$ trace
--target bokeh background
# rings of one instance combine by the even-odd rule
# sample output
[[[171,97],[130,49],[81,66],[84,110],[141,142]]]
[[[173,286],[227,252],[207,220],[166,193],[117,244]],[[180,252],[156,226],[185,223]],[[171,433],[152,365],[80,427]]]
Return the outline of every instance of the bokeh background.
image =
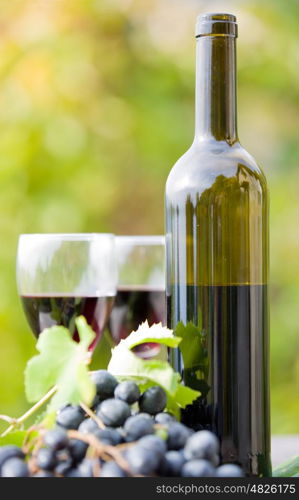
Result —
[[[209,11],[231,11],[238,16],[240,35],[238,42],[239,130],[243,145],[258,159],[268,177],[271,193],[271,282],[272,429],[274,433],[299,433],[299,233],[298,229],[299,139],[299,4],[297,0],[206,1],[194,0],[0,0],[0,268],[0,412],[18,416],[27,406],[23,392],[23,370],[27,360],[35,351],[35,343],[20,307],[15,282],[15,258],[18,235],[24,232],[64,232],[109,231],[121,234],[163,233],[163,199],[166,177],[174,162],[189,146],[193,138],[194,110],[194,25],[196,14]]]

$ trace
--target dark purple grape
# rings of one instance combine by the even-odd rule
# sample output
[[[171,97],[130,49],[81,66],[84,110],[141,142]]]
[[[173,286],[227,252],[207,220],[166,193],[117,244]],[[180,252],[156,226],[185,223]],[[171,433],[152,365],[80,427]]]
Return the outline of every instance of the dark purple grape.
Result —
[[[163,458],[159,468],[159,475],[166,477],[177,477],[181,476],[181,471],[182,467],[186,460],[183,454],[178,451],[172,450],[167,452]]]
[[[96,431],[99,430],[99,427],[95,420],[91,418],[88,418],[84,420],[83,421],[79,426],[78,431],[82,433],[88,433],[92,434]]]
[[[117,464],[113,461],[109,461],[111,462],[107,462],[102,466],[100,476],[103,477],[126,477],[127,475],[123,469]]]
[[[68,461],[61,461],[55,468],[55,473],[59,476],[65,476],[72,466],[72,462]]]
[[[126,420],[131,414],[129,405],[123,401],[110,398],[112,399],[107,399],[101,403],[97,409],[97,414],[101,419],[105,425],[112,427],[118,427],[123,425]]]
[[[188,438],[189,438],[192,432],[189,428],[182,424],[178,422],[172,422],[174,423],[170,423],[167,427],[167,434],[168,432],[167,440],[167,445],[169,450],[178,450],[184,447]]]
[[[78,467],[78,471],[81,477],[93,477],[94,475],[94,470],[96,467],[98,463],[99,462],[95,459],[93,459],[85,458],[80,464]]]
[[[1,473],[2,477],[28,477],[29,475],[29,470],[27,465],[22,459],[14,457],[9,459],[5,461],[2,467]]]
[[[128,442],[136,441],[145,435],[149,435],[154,433],[154,423],[152,419],[149,415],[145,414],[137,414],[137,415],[129,417],[126,421],[124,425],[125,439]]]
[[[244,474],[242,469],[238,465],[232,464],[226,464],[219,466],[216,470],[216,476],[219,477],[244,477]]]
[[[198,459],[196,460],[192,460],[185,463],[182,468],[182,477],[213,477],[215,474],[215,469],[208,460]]]
[[[99,370],[91,373],[91,377],[96,386],[96,391],[101,401],[110,398],[114,397],[114,391],[118,383],[115,377],[105,370]]]
[[[216,435],[209,431],[203,430],[205,431],[199,431],[190,436],[187,441],[185,447],[184,452],[187,460],[198,459],[205,459],[210,460],[219,454],[219,441]]]
[[[140,392],[138,387],[137,384],[132,381],[125,381],[120,383],[119,383],[114,392],[114,397],[123,401],[124,401],[130,405],[138,401],[140,396]]]
[[[81,462],[85,456],[88,446],[88,444],[78,439],[71,439],[69,445],[69,449],[72,458],[75,463]]]
[[[72,468],[67,471],[66,470],[65,477],[71,477],[73,478],[78,477],[82,477],[79,472],[78,468]]]
[[[162,456],[161,457],[165,454],[167,449],[166,444],[166,443],[161,437],[154,435],[147,435],[143,437],[138,441],[138,446],[144,447],[146,449],[151,451],[156,454],[160,454]]]
[[[69,442],[67,434],[65,430],[61,428],[55,428],[57,429],[50,430],[46,432],[43,438],[44,444],[55,451],[62,449],[68,446]]]
[[[113,446],[120,444],[123,440],[123,439],[121,435],[116,429],[112,428],[106,428],[104,429],[99,429],[95,432],[94,433],[95,436],[101,443]]]
[[[20,458],[20,459],[24,458],[24,454],[22,450],[18,446],[12,445],[6,445],[1,447],[0,448],[0,476],[1,478],[1,473],[2,467],[6,460],[13,458]]]
[[[131,447],[126,451],[125,456],[131,470],[136,474],[140,475],[151,476],[158,468],[161,462],[161,453],[156,453],[149,449],[143,447],[136,444]]]
[[[70,405],[65,407],[57,414],[56,423],[56,424],[66,429],[78,429],[79,426],[84,419],[84,413],[81,408],[80,406],[74,406]]]
[[[169,413],[167,412],[162,412],[155,415],[155,422],[159,424],[166,424],[177,421],[175,417]]]
[[[154,415],[163,411],[166,405],[167,397],[165,391],[159,386],[153,386],[146,390],[141,396],[139,400],[139,406],[141,411]]]
[[[54,474],[53,473],[49,471],[42,470],[38,472],[33,475],[32,477],[37,478],[54,477]]]
[[[55,452],[53,449],[49,448],[41,448],[37,451],[36,458],[36,463],[38,468],[48,471],[52,471],[55,467],[57,463]]]

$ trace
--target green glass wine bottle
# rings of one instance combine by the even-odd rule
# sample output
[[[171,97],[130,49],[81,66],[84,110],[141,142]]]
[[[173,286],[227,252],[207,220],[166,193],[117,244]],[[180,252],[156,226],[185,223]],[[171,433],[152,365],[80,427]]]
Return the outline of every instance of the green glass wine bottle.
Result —
[[[196,78],[196,121],[194,142],[190,148],[175,164],[169,175],[166,186],[167,307],[168,327],[175,328],[183,338],[180,349],[172,353],[172,363],[181,374],[185,384],[201,392],[200,398],[182,412],[183,421],[197,429],[207,428],[216,432],[221,440],[221,456],[223,463],[239,463],[249,476],[271,476],[270,445],[268,331],[268,195],[265,177],[253,158],[240,144],[237,133],[236,106],[236,49],[237,27],[235,15],[227,14],[206,14],[199,17],[196,28],[197,49]]]

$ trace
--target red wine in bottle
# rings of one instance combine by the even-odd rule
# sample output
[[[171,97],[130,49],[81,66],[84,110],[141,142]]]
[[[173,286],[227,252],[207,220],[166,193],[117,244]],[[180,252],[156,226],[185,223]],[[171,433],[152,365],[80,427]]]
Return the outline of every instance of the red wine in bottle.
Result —
[[[167,320],[169,328],[185,327],[184,347],[173,352],[172,363],[181,373],[185,384],[201,392],[201,396],[182,412],[183,421],[197,429],[209,428],[220,437],[222,461],[240,464],[248,476],[271,476],[270,447],[268,312],[268,195],[265,177],[253,158],[240,144],[237,133],[236,110],[236,48],[237,26],[235,16],[228,14],[206,14],[199,18],[196,29],[197,47],[196,91],[196,122],[194,142],[190,148],[175,164],[168,177],[166,188],[167,304]]]
[[[88,323],[97,335],[90,347],[90,351],[94,348],[98,341],[105,326],[114,302],[114,297],[110,296],[105,297],[57,296],[21,296],[21,301],[29,324],[36,338],[46,328],[56,325],[61,325],[67,327],[72,333],[74,340],[78,340],[78,333],[76,329],[75,322],[76,317],[83,315]]]
[[[114,305],[110,317],[108,325],[113,341],[117,344],[123,339],[127,337],[132,331],[136,331],[141,323],[148,321],[150,326],[155,323],[166,323],[166,311],[165,290],[156,287],[137,285],[135,286],[125,286],[119,287],[117,293]],[[135,348],[135,352],[141,357],[148,359],[156,356],[160,351],[160,344],[146,343]]]

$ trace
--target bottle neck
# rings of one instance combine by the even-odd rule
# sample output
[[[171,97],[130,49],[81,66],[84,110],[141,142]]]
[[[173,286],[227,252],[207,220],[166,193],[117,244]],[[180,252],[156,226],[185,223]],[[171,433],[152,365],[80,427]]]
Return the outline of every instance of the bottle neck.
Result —
[[[207,139],[219,141],[225,141],[230,144],[235,143],[238,139],[237,129],[236,104],[236,38],[233,36],[201,36],[197,38],[196,59],[196,114],[195,141],[201,141]]]

